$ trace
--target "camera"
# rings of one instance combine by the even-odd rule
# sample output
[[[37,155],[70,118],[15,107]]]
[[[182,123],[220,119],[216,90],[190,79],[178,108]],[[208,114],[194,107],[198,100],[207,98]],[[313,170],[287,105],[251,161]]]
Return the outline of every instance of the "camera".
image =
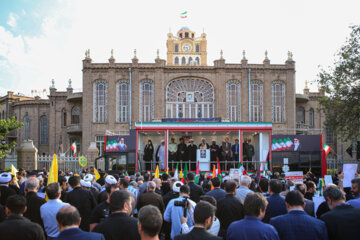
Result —
[[[184,211],[183,216],[186,217],[187,217],[187,211],[189,202],[188,201],[189,197],[187,196],[183,196],[184,199],[180,201],[174,201],[174,206],[178,206],[183,207]]]

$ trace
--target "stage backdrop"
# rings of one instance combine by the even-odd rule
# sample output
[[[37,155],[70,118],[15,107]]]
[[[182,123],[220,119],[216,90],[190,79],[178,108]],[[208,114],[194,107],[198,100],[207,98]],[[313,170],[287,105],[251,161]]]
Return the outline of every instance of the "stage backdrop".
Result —
[[[320,151],[320,135],[272,135],[272,151]]]

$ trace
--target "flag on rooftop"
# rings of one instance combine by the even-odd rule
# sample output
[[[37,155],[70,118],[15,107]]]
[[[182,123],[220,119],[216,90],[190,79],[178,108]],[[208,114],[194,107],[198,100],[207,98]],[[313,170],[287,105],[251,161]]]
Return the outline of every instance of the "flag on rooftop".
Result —
[[[186,11],[185,11],[181,13],[180,16],[182,19],[187,18],[187,16],[188,12]]]

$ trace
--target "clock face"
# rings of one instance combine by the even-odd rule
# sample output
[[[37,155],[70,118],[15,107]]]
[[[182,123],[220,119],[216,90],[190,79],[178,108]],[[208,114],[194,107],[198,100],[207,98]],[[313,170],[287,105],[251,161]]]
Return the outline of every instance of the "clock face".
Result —
[[[187,52],[191,50],[191,46],[188,44],[184,44],[183,47],[182,47],[185,52]]]

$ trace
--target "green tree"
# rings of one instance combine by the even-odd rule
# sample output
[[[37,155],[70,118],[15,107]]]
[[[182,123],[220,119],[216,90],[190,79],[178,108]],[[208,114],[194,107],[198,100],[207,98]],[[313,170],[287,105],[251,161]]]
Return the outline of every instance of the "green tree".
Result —
[[[16,146],[16,142],[15,141],[11,142],[5,142],[5,136],[10,132],[14,130],[16,130],[22,127],[23,125],[23,123],[19,123],[14,116],[13,118],[5,119],[1,119],[0,122],[0,158],[5,158],[5,153],[9,151],[15,147]],[[0,107],[1,109],[1,105]]]
[[[351,32],[350,37],[347,38],[345,43],[336,54],[336,58],[333,65],[326,70],[321,69],[316,81],[319,87],[325,91],[325,96],[319,100],[321,110],[325,111],[326,117],[325,125],[333,130],[337,135],[342,137],[346,140],[358,140],[360,133],[360,25],[358,26],[351,26]]]

